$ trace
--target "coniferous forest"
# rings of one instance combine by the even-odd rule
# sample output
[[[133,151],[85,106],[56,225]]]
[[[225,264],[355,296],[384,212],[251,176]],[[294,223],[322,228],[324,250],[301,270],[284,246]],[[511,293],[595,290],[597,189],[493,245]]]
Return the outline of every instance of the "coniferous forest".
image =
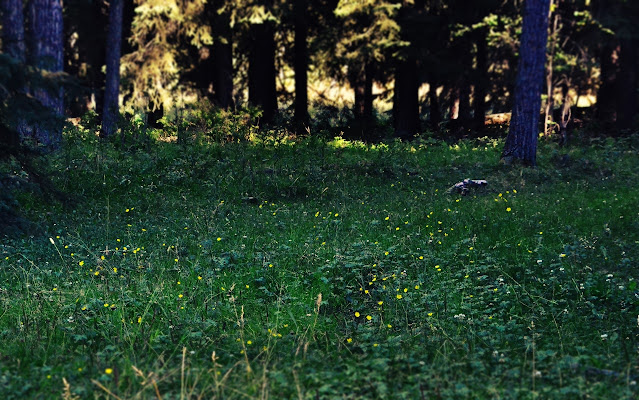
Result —
[[[535,399],[634,399],[639,394],[639,1],[628,0],[0,0],[0,399],[9,399]]]

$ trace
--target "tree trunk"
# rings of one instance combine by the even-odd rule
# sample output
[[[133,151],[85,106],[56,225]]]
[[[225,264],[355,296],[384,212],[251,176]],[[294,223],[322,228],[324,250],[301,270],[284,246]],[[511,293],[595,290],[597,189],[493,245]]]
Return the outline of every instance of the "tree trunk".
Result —
[[[228,8],[225,1],[213,1],[215,7],[212,28],[216,35],[215,36],[212,48],[213,66],[213,88],[214,94],[213,98],[216,105],[224,109],[234,108],[233,91],[233,60],[232,45],[233,41],[232,32],[230,24],[230,11],[226,10],[221,13],[217,12],[218,9],[224,6]]]
[[[571,108],[571,100],[569,94],[569,85],[567,81],[565,81],[562,88],[563,103],[561,107],[561,112],[557,120],[559,127],[559,131],[561,140],[560,144],[563,146],[567,146],[569,142],[570,138],[570,133],[568,129],[568,125],[572,117]]]
[[[261,107],[263,112],[262,117],[262,122],[267,123],[271,122],[277,111],[276,75],[275,60],[275,41],[274,36],[275,30],[273,22],[267,20],[260,23],[251,24],[250,33],[252,41],[252,46],[249,57],[249,102],[254,106]]]
[[[450,90],[450,97],[449,120],[451,121],[459,119],[459,113],[461,94],[460,88],[458,84],[455,84]]]
[[[452,134],[458,135],[466,129],[471,122],[471,112],[470,99],[471,93],[470,80],[470,76],[473,66],[472,44],[468,37],[464,37],[455,47],[455,51],[459,59],[462,69],[457,73],[458,77],[452,81],[450,100],[451,101],[449,118],[450,122],[450,129]]]
[[[26,63],[26,51],[24,29],[24,18],[22,0],[3,0],[0,4],[2,15],[2,51],[22,64]],[[0,135],[0,142],[10,147],[18,146],[20,139],[25,137],[28,132],[26,122],[21,118],[17,118],[15,129],[10,127],[2,126],[2,131]],[[27,88],[23,88],[20,92],[21,95],[26,94]]]
[[[435,80],[429,80],[429,89],[428,96],[429,100],[430,122],[431,128],[435,131],[439,131],[439,126],[442,120],[442,118],[437,90],[438,84]]]
[[[481,29],[475,32],[476,56],[476,71],[474,82],[473,109],[474,109],[474,120],[473,127],[478,130],[482,130],[484,127],[486,110],[487,80],[488,65],[487,56],[487,42],[486,35],[487,33],[485,29]]]
[[[544,134],[547,135],[551,133],[549,127],[552,121],[553,110],[554,106],[554,84],[553,77],[554,67],[553,67],[556,45],[559,35],[559,24],[560,14],[555,12],[552,17],[552,27],[550,33],[552,40],[550,44],[550,52],[546,68],[546,100],[544,118]]]
[[[117,127],[119,112],[120,63],[122,36],[123,8],[123,0],[111,0],[109,8],[109,21],[106,45],[106,78],[104,96],[104,103],[102,117],[102,123],[101,136],[108,137],[112,135],[117,131]]]
[[[297,127],[302,129],[309,125],[308,102],[308,53],[307,32],[308,28],[307,17],[307,1],[299,0],[294,2],[295,26],[294,61],[295,83],[295,105],[294,103],[295,120]]]
[[[161,104],[154,109],[147,112],[147,125],[152,128],[160,129],[164,126],[159,122],[164,116],[164,108],[162,104]]]
[[[419,83],[417,67],[417,62],[412,56],[407,59],[400,61],[396,69],[395,76],[395,87],[393,109],[395,136],[400,138],[407,139],[412,137],[420,131],[419,106],[419,94],[418,96]]]
[[[616,95],[618,115],[617,122],[617,128],[620,130],[627,130],[632,128],[635,116],[637,115],[637,41],[630,38],[625,38],[620,40],[620,46],[621,52],[619,78],[616,85],[617,91]]]
[[[65,98],[68,102],[66,112],[73,117],[79,117],[91,110],[101,115],[103,110],[103,96],[105,80],[105,75],[102,68],[106,63],[106,54],[108,14],[104,15],[104,1],[73,1],[70,6],[68,0],[63,17],[65,44],[65,55],[64,72],[78,79],[79,85],[73,85],[69,93],[65,93]],[[127,4],[132,4],[133,0],[126,0]],[[128,37],[125,31],[122,37]]]
[[[373,94],[373,79],[375,72],[375,65],[372,61],[367,62],[365,67],[364,106],[364,113],[363,117],[366,125],[369,126],[373,123],[373,103],[374,99]]]
[[[463,128],[467,128],[472,119],[470,98],[471,96],[471,89],[469,80],[465,77],[460,86],[459,107],[459,119]],[[473,68],[470,65],[469,68]]]
[[[64,51],[63,38],[62,7],[61,0],[31,0],[28,9],[30,27],[29,56],[30,63],[37,68],[49,72],[61,72],[63,68],[63,55]],[[33,129],[34,138],[48,150],[53,150],[58,148],[61,142],[62,136],[61,124],[52,118],[37,124]],[[32,88],[34,96],[38,101],[55,115],[59,117],[63,117],[64,107],[62,86],[52,89]]]
[[[135,4],[135,0],[123,0],[123,12],[122,31],[122,35],[125,39],[131,37],[132,30],[132,26],[135,15],[135,8],[138,6]],[[126,54],[130,53],[134,51],[134,46],[127,40],[123,40],[121,46],[122,46],[121,53]]]
[[[369,61],[352,68],[349,74],[349,80],[354,92],[354,104],[353,113],[355,118],[354,125],[354,136],[363,139],[370,137],[370,130],[373,117],[373,98],[372,91],[374,67]]]
[[[597,118],[603,122],[606,126],[616,123],[617,117],[616,91],[615,87],[619,70],[619,57],[620,49],[615,40],[611,37],[611,42],[607,43],[601,48],[600,55],[600,63],[601,69],[600,78],[601,84],[597,96],[597,102],[596,106],[597,112]]]
[[[537,137],[539,130],[539,120],[541,108],[541,93],[543,85],[545,58],[546,60],[546,46],[548,35],[548,16],[550,4],[550,0],[526,0],[524,4],[524,11],[519,63],[514,96],[514,102],[509,132],[501,158],[508,164],[517,159],[525,165],[536,166]]]
[[[233,89],[233,70],[232,47],[230,40],[223,42],[218,40],[213,46],[213,66],[214,70],[213,75],[213,79],[214,101],[219,107],[225,109],[234,108]]]
[[[3,0],[0,4],[2,12],[2,38],[3,52],[9,55],[23,64],[26,60],[26,52],[24,32],[24,20],[22,0]]]
[[[353,113],[356,120],[362,120],[365,110],[364,91],[365,93],[365,76],[364,69],[362,65],[358,65],[351,68],[349,66],[349,82],[354,92],[354,100]]]
[[[471,93],[470,81],[473,65],[472,43],[469,38],[465,39],[461,47],[461,53],[460,55],[464,70],[460,76],[459,85],[459,113],[458,117],[460,124],[460,128],[468,128],[472,118],[471,111],[471,105],[470,101]]]

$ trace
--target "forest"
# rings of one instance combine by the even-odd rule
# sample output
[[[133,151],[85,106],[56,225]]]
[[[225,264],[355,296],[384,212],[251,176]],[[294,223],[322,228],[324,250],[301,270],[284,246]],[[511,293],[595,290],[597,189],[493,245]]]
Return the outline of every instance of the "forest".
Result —
[[[0,0],[0,399],[387,399],[633,399],[639,396],[639,113],[639,2],[630,0]]]

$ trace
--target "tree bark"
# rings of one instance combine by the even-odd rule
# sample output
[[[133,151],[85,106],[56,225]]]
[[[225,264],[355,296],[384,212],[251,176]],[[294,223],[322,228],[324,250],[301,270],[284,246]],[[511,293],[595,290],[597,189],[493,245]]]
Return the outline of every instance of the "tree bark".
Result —
[[[349,68],[349,82],[354,92],[354,100],[353,113],[356,120],[360,120],[363,116],[365,112],[365,94],[365,74],[363,65],[357,65]]]
[[[554,80],[553,76],[554,68],[553,66],[556,46],[559,35],[559,30],[560,14],[556,12],[552,16],[552,25],[550,35],[552,39],[550,45],[550,52],[546,68],[546,77],[545,81],[546,89],[546,100],[544,118],[544,134],[547,135],[551,133],[549,127],[552,121],[554,102]]]
[[[224,6],[228,7],[224,1],[213,1],[214,9],[213,26],[211,27],[215,33],[214,42],[212,47],[213,67],[213,94],[214,103],[221,108],[228,109],[234,107],[233,92],[233,54],[232,50],[233,38],[230,22],[230,11],[226,10],[220,14],[217,9]]]
[[[570,133],[568,129],[568,125],[572,117],[571,106],[571,100],[569,94],[569,85],[567,81],[565,81],[562,86],[562,91],[563,103],[561,107],[561,112],[557,120],[559,127],[559,131],[561,139],[561,146],[567,146],[569,142],[570,138]]]
[[[78,79],[79,87],[72,88],[69,93],[65,93],[65,98],[68,102],[66,112],[73,117],[79,117],[85,114],[89,109],[101,115],[103,108],[103,99],[105,79],[105,75],[102,68],[106,63],[105,57],[106,53],[108,16],[103,13],[103,1],[73,1],[71,6],[67,3],[63,17],[65,44],[65,55],[64,72]],[[133,0],[126,0],[126,3],[132,3]],[[128,37],[125,32],[122,37]]]
[[[620,47],[621,51],[619,77],[616,83],[616,92],[618,116],[617,121],[617,128],[620,130],[627,130],[632,128],[634,120],[637,114],[637,41],[630,38],[624,38],[620,40]]]
[[[453,45],[452,50],[459,60],[460,68],[453,74],[457,77],[450,79],[450,94],[449,123],[450,133],[454,135],[459,135],[469,127],[472,121],[470,97],[471,97],[471,80],[473,68],[473,60],[472,43],[470,35],[466,35],[458,39],[458,42]]]
[[[502,160],[508,164],[517,159],[527,166],[536,166],[537,137],[539,130],[539,122],[541,107],[541,93],[543,85],[545,58],[546,60],[546,46],[548,35],[548,16],[550,4],[550,0],[526,0],[524,4],[524,11],[519,63],[514,96],[514,103],[509,132],[502,155]]]
[[[600,51],[600,62],[601,70],[600,77],[601,85],[597,94],[597,102],[596,106],[597,112],[597,118],[609,126],[610,125],[616,123],[617,118],[616,91],[615,87],[619,70],[619,57],[620,49],[615,40],[611,37],[611,42],[605,44]]]
[[[123,10],[123,0],[111,0],[109,8],[109,21],[106,45],[106,76],[104,96],[104,103],[102,117],[102,123],[101,136],[108,137],[112,135],[117,131],[117,127],[119,112],[120,63],[122,36]]]
[[[164,108],[162,104],[161,104],[156,108],[147,112],[147,124],[149,127],[159,129],[163,127],[160,121],[164,116]]]
[[[295,32],[294,55],[295,89],[294,118],[297,126],[300,130],[309,125],[308,102],[308,52],[307,33],[308,29],[307,12],[307,1],[299,0],[294,1]]]
[[[438,83],[434,80],[429,80],[429,89],[428,96],[429,100],[430,122],[431,128],[435,131],[439,131],[439,125],[442,121],[442,117],[440,108],[439,99],[437,92]]]
[[[349,82],[354,91],[354,104],[353,113],[355,118],[354,125],[354,136],[363,139],[370,137],[370,129],[372,124],[373,114],[373,99],[372,90],[374,70],[374,65],[370,62],[366,62],[352,68],[349,73]]]
[[[487,59],[488,49],[486,36],[487,32],[485,29],[481,29],[475,32],[476,58],[476,72],[474,82],[473,107],[474,113],[474,121],[473,125],[474,129],[480,130],[484,129],[486,110],[486,98],[488,82],[487,81],[488,63]]]
[[[374,99],[373,94],[373,86],[375,70],[375,65],[372,61],[368,61],[365,66],[364,97],[364,111],[363,118],[367,126],[371,125],[373,121],[373,103]]]
[[[462,129],[467,128],[470,123],[472,118],[471,113],[471,105],[470,100],[471,94],[470,77],[473,67],[472,43],[469,38],[464,40],[464,43],[462,44],[460,57],[463,65],[463,71],[460,77],[458,85],[459,89],[459,113],[458,118]]]
[[[450,99],[449,116],[449,120],[452,121],[459,119],[459,110],[460,106],[461,94],[460,88],[458,84],[455,84],[450,90]]]
[[[0,4],[2,12],[2,37],[3,51],[23,64],[26,60],[26,51],[24,31],[24,18],[22,0],[3,0]]]
[[[64,51],[63,38],[62,5],[61,0],[31,0],[28,7],[28,12],[30,29],[29,50],[29,60],[32,65],[43,71],[56,73],[63,71],[63,55]],[[42,121],[33,127],[34,138],[48,150],[54,150],[58,148],[61,142],[62,136],[61,124],[50,119],[46,121]],[[40,103],[58,117],[62,117],[64,110],[62,86],[52,89],[32,88],[33,95]]]
[[[24,18],[22,0],[3,0],[0,4],[2,15],[2,50],[17,61],[23,65],[26,61],[26,51],[24,27]],[[21,118],[17,118],[15,122],[15,129],[7,126],[1,126],[0,141],[10,147],[15,147],[19,145],[21,137],[24,138],[28,132],[26,122]],[[19,91],[20,95],[26,95],[27,88],[25,87]]]
[[[467,128],[472,119],[470,98],[471,96],[471,90],[470,83],[468,77],[465,77],[462,82],[460,86],[459,107],[459,119],[463,128]],[[470,65],[469,69],[473,67]]]
[[[419,97],[418,93],[419,85],[417,62],[412,56],[407,59],[400,61],[397,66],[395,74],[395,81],[393,109],[395,136],[400,138],[407,139],[412,137],[420,131],[419,106]]]
[[[277,111],[276,75],[275,60],[275,29],[272,21],[266,20],[259,23],[252,24],[250,28],[250,33],[252,45],[249,57],[249,102],[253,105],[261,108],[263,112],[261,122],[268,123],[272,121]]]

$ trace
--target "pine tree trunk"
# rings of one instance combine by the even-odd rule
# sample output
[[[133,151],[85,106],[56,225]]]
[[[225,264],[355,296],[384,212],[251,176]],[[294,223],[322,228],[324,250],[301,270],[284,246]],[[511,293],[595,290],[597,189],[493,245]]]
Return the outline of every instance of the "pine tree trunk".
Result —
[[[428,94],[429,102],[430,122],[431,128],[435,131],[439,131],[439,125],[442,121],[442,117],[440,107],[439,98],[437,94],[437,90],[438,84],[435,80],[429,80],[429,90]]]
[[[213,22],[212,28],[216,34],[212,48],[213,66],[213,79],[214,101],[216,105],[224,109],[234,108],[233,91],[233,58],[232,45],[233,41],[232,32],[230,25],[230,11],[226,10],[221,13],[214,11],[215,15]],[[225,5],[225,1],[215,1],[213,3],[216,10]]]
[[[2,13],[2,38],[3,52],[23,63],[26,61],[26,52],[24,30],[24,20],[22,2],[21,0],[3,0],[0,4]]]
[[[480,30],[476,31],[475,37],[476,51],[476,67],[474,83],[474,92],[473,99],[474,119],[473,128],[479,130],[484,129],[486,110],[487,78],[488,67],[487,54],[487,45],[486,32],[485,28]]]
[[[619,56],[620,48],[616,42],[611,42],[604,45],[600,51],[600,63],[601,69],[600,78],[601,84],[597,96],[597,102],[596,106],[597,114],[597,118],[607,125],[614,124],[617,118],[616,91],[615,87],[619,70]]]
[[[543,132],[546,136],[551,133],[550,125],[552,120],[554,105],[554,78],[553,80],[554,65],[553,67],[556,45],[559,35],[559,30],[560,14],[555,12],[552,16],[552,25],[550,29],[550,35],[552,39],[551,43],[549,44],[550,52],[546,66],[546,78],[545,82],[546,92],[546,99],[544,117],[544,127]]]
[[[371,136],[370,130],[373,118],[373,98],[372,91],[374,67],[370,61],[351,69],[349,76],[350,84],[354,91],[354,104],[353,113],[355,118],[354,125],[354,136],[361,139],[365,139]]]
[[[364,69],[362,65],[356,65],[358,66],[349,67],[349,82],[354,92],[354,100],[353,113],[356,120],[360,120],[363,118],[365,111],[365,100],[364,102],[365,94],[365,74]]]
[[[364,106],[364,113],[363,118],[367,127],[371,125],[373,121],[373,103],[374,99],[373,92],[373,79],[375,72],[375,65],[372,61],[367,62],[365,67]]]
[[[160,129],[164,126],[159,122],[164,116],[164,108],[162,104],[161,104],[154,109],[147,112],[147,125],[152,128]]]
[[[470,84],[468,79],[464,79],[460,88],[459,118],[462,128],[467,128],[472,119],[472,112],[470,100],[471,95],[471,91]]]
[[[616,92],[618,114],[617,123],[618,130],[627,130],[632,128],[635,117],[637,113],[637,41],[629,38],[625,38],[620,40],[621,50],[619,78],[616,83],[617,93]]]
[[[308,28],[307,23],[307,1],[297,0],[294,2],[295,24],[294,61],[295,83],[295,97],[294,112],[296,125],[302,129],[309,125],[308,102],[308,53],[307,32]]]
[[[472,119],[470,98],[471,96],[470,77],[473,67],[472,42],[466,40],[461,47],[461,52],[460,57],[464,67],[459,82],[459,112],[458,117],[461,130],[468,127]]]
[[[123,8],[123,0],[111,0],[109,11],[109,21],[106,45],[106,78],[104,96],[104,103],[102,117],[102,125],[101,136],[108,137],[112,135],[117,131],[117,125],[119,113],[119,95],[120,73],[120,63],[122,36]]]
[[[514,98],[514,103],[510,125],[510,129],[502,155],[503,162],[510,163],[517,159],[525,165],[536,166],[537,137],[539,130],[539,122],[541,107],[541,94],[544,76],[544,68],[546,57],[546,46],[548,35],[548,16],[550,4],[550,0],[526,0],[524,4],[524,11],[519,63]]]
[[[249,102],[254,106],[261,107],[263,112],[261,122],[268,123],[272,121],[277,111],[276,75],[275,60],[275,42],[274,35],[275,31],[273,23],[269,20],[251,25],[250,31],[252,46],[249,57]]]
[[[450,121],[455,121],[459,118],[460,98],[460,88],[458,84],[455,84],[450,90],[450,98],[449,117],[448,115]]]
[[[26,63],[26,52],[24,28],[24,18],[22,0],[2,0],[0,4],[2,15],[2,51],[22,64]],[[20,139],[27,135],[28,132],[25,120],[18,117],[15,121],[15,129],[3,126],[0,135],[0,142],[10,147],[18,146]],[[20,94],[24,95],[27,91],[24,87]]]
[[[63,56],[64,52],[63,35],[62,5],[60,0],[31,0],[28,7],[28,13],[30,26],[29,53],[29,60],[32,65],[44,71],[53,72],[61,72],[63,68]],[[62,137],[61,124],[57,121],[48,120],[38,123],[33,129],[34,138],[47,149],[53,150],[59,147]],[[64,112],[63,95],[63,88],[59,88],[46,90],[42,88],[32,88],[33,96],[55,115],[61,118]]]
[[[419,100],[418,95],[419,83],[417,67],[417,62],[412,56],[406,60],[400,61],[396,69],[395,76],[395,87],[393,109],[395,132],[396,137],[407,139],[412,137],[420,131],[419,108]]]
[[[224,42],[218,41],[213,44],[213,66],[214,70],[213,74],[213,78],[214,101],[220,108],[227,109],[234,107],[233,92],[233,72],[232,45],[229,38],[229,42]]]

